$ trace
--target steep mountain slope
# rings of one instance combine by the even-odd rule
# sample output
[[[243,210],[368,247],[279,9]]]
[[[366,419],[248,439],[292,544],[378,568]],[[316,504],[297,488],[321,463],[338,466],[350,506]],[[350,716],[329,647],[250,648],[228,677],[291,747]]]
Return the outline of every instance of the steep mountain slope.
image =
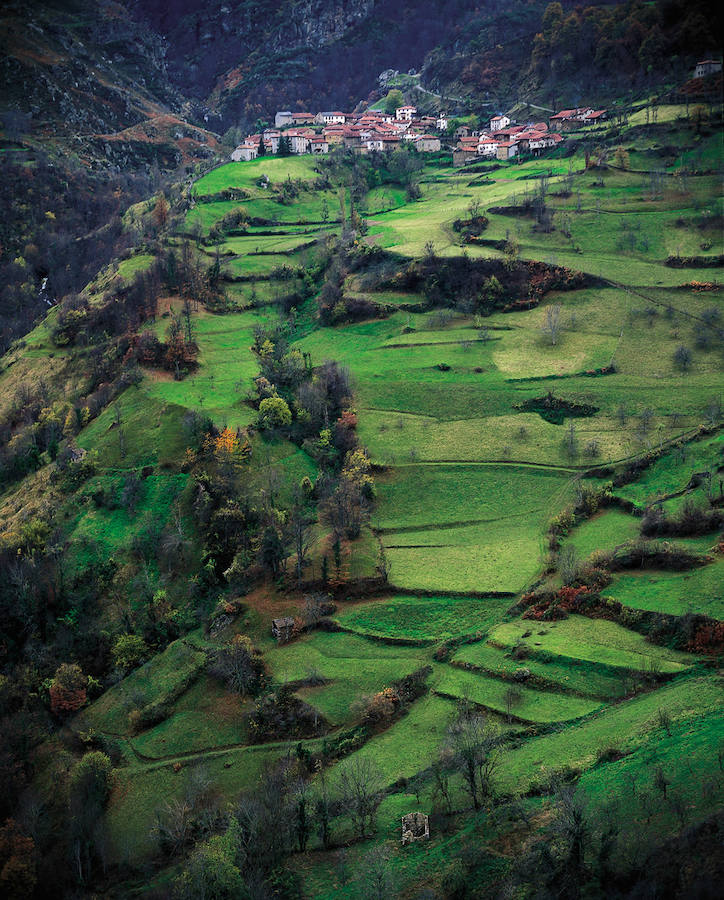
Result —
[[[182,94],[172,86],[166,74],[163,41],[148,29],[136,24],[121,3],[74,0],[70,3],[52,2],[42,5],[18,2],[5,5],[0,18],[0,67],[3,77],[2,107],[13,112],[10,130],[4,120],[6,136],[27,138],[30,144],[59,152],[62,157],[74,153],[83,161],[95,166],[109,163],[131,168],[156,161],[164,168],[174,168],[182,162],[210,155],[215,143],[213,135],[182,121]]]

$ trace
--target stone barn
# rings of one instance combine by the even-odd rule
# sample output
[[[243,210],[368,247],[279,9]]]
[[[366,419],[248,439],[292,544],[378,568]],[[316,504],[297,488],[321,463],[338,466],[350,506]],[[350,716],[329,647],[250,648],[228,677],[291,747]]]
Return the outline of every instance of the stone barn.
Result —
[[[272,619],[272,634],[279,643],[284,643],[290,640],[292,636],[294,628],[294,619],[291,617],[284,617],[280,618]]]
[[[422,840],[429,839],[429,819],[428,815],[420,812],[413,812],[402,817],[402,843],[403,845]]]

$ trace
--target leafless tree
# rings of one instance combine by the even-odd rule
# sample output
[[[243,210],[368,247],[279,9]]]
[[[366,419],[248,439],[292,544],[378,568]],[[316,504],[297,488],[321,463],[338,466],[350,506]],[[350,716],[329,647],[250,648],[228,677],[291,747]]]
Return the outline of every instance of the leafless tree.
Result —
[[[369,758],[354,757],[341,771],[339,785],[339,791],[348,809],[354,823],[355,830],[359,837],[363,839],[374,831],[377,805],[383,785],[381,772]]]
[[[450,756],[461,774],[465,788],[471,798],[474,809],[479,810],[483,800],[493,795],[495,776],[501,761],[502,745],[498,727],[492,720],[483,715],[461,716],[450,726],[448,736],[448,749]]]
[[[553,304],[546,307],[544,313],[544,318],[540,328],[543,334],[549,339],[552,346],[557,344],[563,326],[562,319],[562,308],[560,304]]]

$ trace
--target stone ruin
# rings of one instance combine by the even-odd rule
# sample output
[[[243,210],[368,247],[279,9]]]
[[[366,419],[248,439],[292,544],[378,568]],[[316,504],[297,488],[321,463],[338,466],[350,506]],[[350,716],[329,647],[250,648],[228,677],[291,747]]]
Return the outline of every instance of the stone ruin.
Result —
[[[405,845],[417,841],[429,839],[429,819],[428,815],[420,812],[413,812],[402,817],[402,844]]]

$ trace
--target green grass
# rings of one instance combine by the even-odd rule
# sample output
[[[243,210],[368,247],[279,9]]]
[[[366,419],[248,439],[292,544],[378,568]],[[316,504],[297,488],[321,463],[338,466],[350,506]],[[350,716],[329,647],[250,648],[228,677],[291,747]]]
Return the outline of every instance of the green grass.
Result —
[[[639,479],[616,490],[617,494],[639,505],[643,505],[667,495],[684,489],[694,473],[709,471],[714,473],[724,460],[724,433],[718,433],[708,438],[686,444],[679,450],[675,450],[663,456],[644,472]]]
[[[114,735],[126,735],[129,731],[127,718],[129,712],[175,695],[181,688],[188,687],[201,672],[205,664],[205,656],[179,640],[169,645],[164,652],[155,656],[107,691],[79,716],[82,727],[89,727]]]
[[[133,386],[128,388],[78,435],[77,442],[80,447],[98,452],[98,463],[101,468],[129,468],[147,465],[177,463],[182,456],[186,445],[182,422],[185,411],[183,407],[164,399],[151,397],[140,387]],[[122,439],[116,424],[116,408],[120,412]]]
[[[662,732],[657,720],[658,710],[663,709],[668,712],[673,723],[703,715],[716,714],[721,702],[721,686],[715,678],[701,677],[685,679],[604,710],[581,723],[574,723],[564,729],[529,740],[505,756],[501,773],[501,787],[508,790],[523,791],[534,781],[546,780],[552,772],[565,766],[588,767],[595,763],[599,752],[613,746],[623,752],[636,749],[650,742],[659,743]]]
[[[425,651],[417,647],[396,646],[392,647],[351,634],[320,632],[290,644],[272,649],[265,655],[276,683],[284,683],[306,679],[313,673],[327,679],[330,683],[320,687],[302,688],[298,695],[319,710],[332,724],[341,724],[351,721],[355,716],[354,704],[420,668],[425,663]]]
[[[249,162],[233,162],[220,166],[198,180],[194,186],[194,195],[215,194],[230,188],[249,188],[263,175],[267,175],[272,183],[284,181],[288,178],[309,180],[314,178],[314,166],[318,163],[309,156],[292,156],[284,158],[261,157]]]
[[[390,599],[369,600],[350,607],[344,606],[335,617],[342,627],[351,631],[386,638],[401,638],[425,641],[439,641],[462,634],[484,631],[502,615],[509,604],[508,600],[491,598],[474,599],[462,597],[424,597],[397,596]]]
[[[711,564],[686,572],[677,573],[667,572],[636,572],[616,575],[611,585],[604,592],[628,607],[683,616],[691,611],[724,621],[724,561],[720,558]]]
[[[617,668],[627,668],[644,672],[655,666],[661,671],[672,673],[681,672],[696,660],[692,656],[646,642],[644,637],[608,620],[587,618],[574,615],[561,621],[548,623],[520,621],[501,624],[490,632],[490,641],[508,648],[521,642],[536,656],[546,652],[567,659],[600,663]]]
[[[377,485],[379,502],[373,519],[374,526],[385,531],[472,522],[493,522],[503,518],[529,519],[538,517],[548,509],[550,502],[565,489],[567,479],[561,473],[549,470],[509,466],[487,467],[456,465],[419,466],[413,464],[404,467],[389,480],[379,479]]]
[[[70,557],[80,564],[88,564],[95,560],[106,560],[120,551],[130,550],[133,541],[144,534],[152,525],[161,529],[172,515],[176,503],[188,484],[189,475],[152,475],[140,481],[138,502],[133,510],[121,507],[114,509],[96,506],[91,498],[94,493],[100,491],[117,502],[122,498],[125,476],[96,476],[85,483],[80,500],[82,505],[69,537],[71,544]]]
[[[434,695],[426,695],[414,703],[407,714],[382,733],[372,738],[360,749],[334,767],[332,777],[335,771],[350,763],[346,760],[369,759],[380,772],[384,783],[388,785],[400,778],[409,778],[429,765],[444,742],[448,725],[454,714],[454,702]]]
[[[208,676],[202,676],[174,705],[173,712],[163,722],[130,740],[134,750],[145,757],[155,759],[172,757],[185,752],[197,752],[231,745],[244,744],[248,739],[244,721],[244,717],[251,707],[251,702],[244,703],[237,695],[229,693],[219,682]]]
[[[454,663],[473,666],[498,677],[510,678],[520,667],[530,670],[532,681],[527,683],[551,684],[562,690],[597,698],[610,699],[620,696],[622,689],[621,680],[594,663],[581,660],[550,659],[546,660],[529,657],[517,660],[509,653],[484,641],[462,645],[451,658]]]
[[[510,710],[512,716],[527,722],[548,723],[575,719],[589,714],[603,706],[600,701],[520,685],[516,686],[518,695]],[[466,699],[499,713],[507,714],[506,693],[511,690],[511,685],[500,679],[477,673],[469,672],[457,667],[446,665],[436,665],[432,683],[434,690],[443,695]]]
[[[612,550],[619,545],[639,537],[641,523],[639,519],[618,510],[606,510],[585,521],[574,530],[565,542],[574,547],[581,558],[585,559],[596,551]]]

